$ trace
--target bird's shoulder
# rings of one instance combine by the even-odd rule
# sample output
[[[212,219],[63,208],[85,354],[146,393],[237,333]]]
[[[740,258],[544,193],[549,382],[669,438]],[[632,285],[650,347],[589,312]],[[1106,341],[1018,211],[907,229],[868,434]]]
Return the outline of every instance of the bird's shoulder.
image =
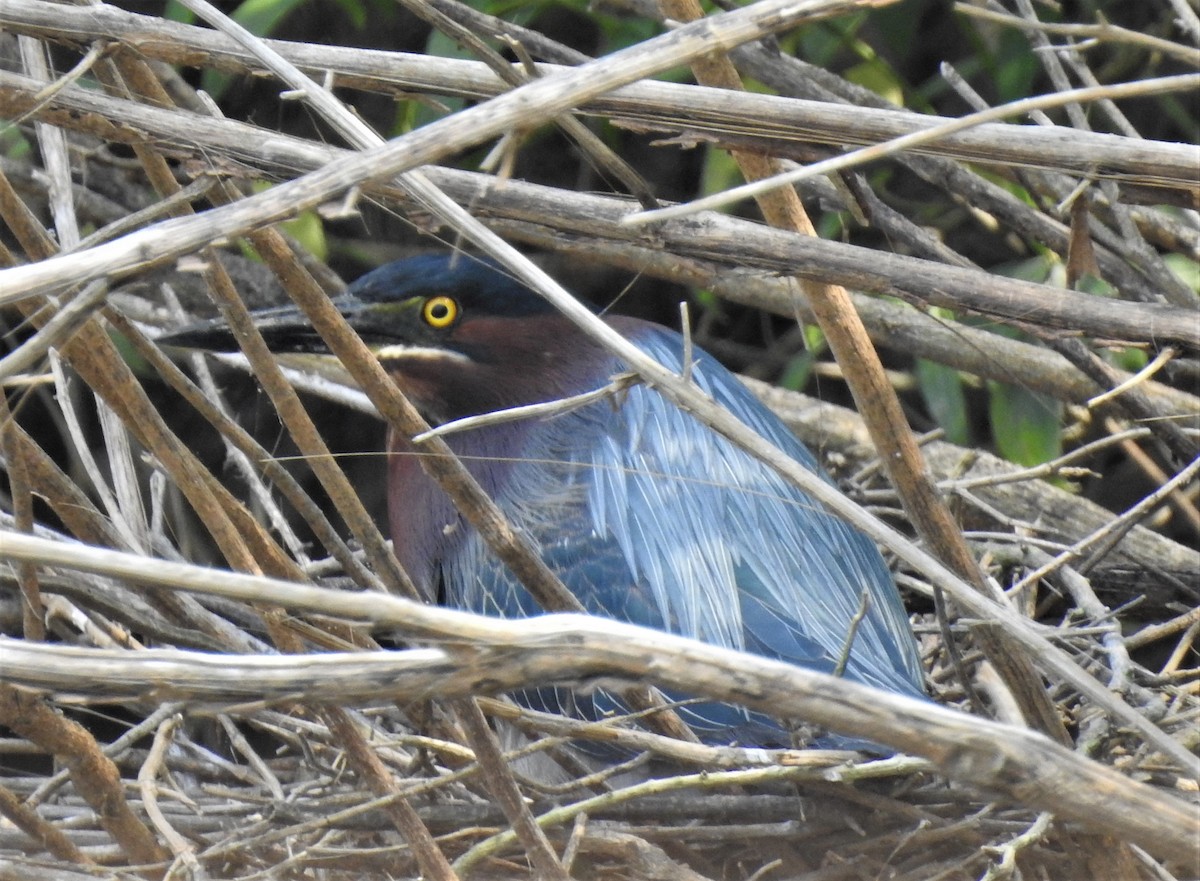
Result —
[[[739,379],[711,355],[697,346],[688,346],[681,334],[664,326],[631,318],[612,319],[612,323],[646,354],[678,374],[744,422],[752,429],[817,474],[825,475],[813,454]],[[656,451],[679,458],[686,453],[696,454],[706,450],[725,457],[751,459],[749,455],[719,436],[699,419],[675,405],[656,389],[639,384],[629,393],[619,397],[607,415],[610,429],[624,428],[629,453]],[[623,369],[615,358],[609,366],[612,373]],[[767,473],[771,470],[761,466],[753,471]],[[683,361],[685,355],[692,362],[685,367]]]

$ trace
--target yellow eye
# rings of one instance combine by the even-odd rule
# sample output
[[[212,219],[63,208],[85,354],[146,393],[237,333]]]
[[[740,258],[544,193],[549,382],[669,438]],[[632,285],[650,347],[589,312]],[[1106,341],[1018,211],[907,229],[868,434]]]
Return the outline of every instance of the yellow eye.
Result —
[[[427,324],[436,329],[443,329],[453,324],[458,317],[459,311],[458,303],[452,298],[447,296],[437,296],[429,299],[423,304],[422,315]]]

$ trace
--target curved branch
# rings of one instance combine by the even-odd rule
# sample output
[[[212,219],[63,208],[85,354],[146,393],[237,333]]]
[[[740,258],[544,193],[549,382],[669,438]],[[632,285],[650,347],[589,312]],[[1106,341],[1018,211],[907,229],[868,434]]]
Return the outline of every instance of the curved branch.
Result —
[[[589,615],[559,615],[520,620],[492,619],[373,593],[351,594],[3,532],[0,554],[10,559],[53,563],[157,585],[272,604],[397,628],[441,646],[408,651],[247,657],[166,650],[123,652],[0,641],[4,661],[0,681],[17,686],[91,698],[188,698],[201,701],[290,700],[347,701],[356,699],[450,697],[543,684],[590,683],[601,677],[645,681],[806,721],[929,759],[949,776],[1135,843],[1158,856],[1191,863],[1195,820],[1193,807],[1059,746],[1033,731],[993,722],[787,664]]]

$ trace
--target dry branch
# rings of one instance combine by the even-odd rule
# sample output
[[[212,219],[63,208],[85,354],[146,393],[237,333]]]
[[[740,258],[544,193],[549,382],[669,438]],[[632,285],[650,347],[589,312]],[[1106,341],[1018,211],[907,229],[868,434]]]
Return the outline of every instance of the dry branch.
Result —
[[[721,90],[659,82],[639,82],[580,103],[577,110],[660,131],[681,131],[715,137],[743,133],[786,154],[787,144],[873,144],[948,122],[945,118],[918,115],[905,111],[831,105],[824,102],[748,93],[731,103]],[[960,160],[1044,169],[1196,191],[1195,170],[1200,154],[1196,146],[1040,127],[985,124],[918,148],[918,152]],[[265,69],[253,54],[222,33],[108,7],[60,7],[37,0],[9,0],[0,11],[0,25],[12,31],[75,45],[96,39],[109,39],[129,44],[150,59],[241,75],[261,73]],[[429,93],[475,99],[493,98],[509,87],[482,62],[387,51],[264,40],[265,45],[319,81],[332,72],[334,85],[370,90]],[[541,64],[536,69],[545,76],[564,70],[560,65]]]
[[[392,652],[242,657],[159,650],[129,653],[4,641],[6,683],[67,698],[148,698],[219,703],[346,700],[391,697],[413,702],[430,696],[455,697],[538,684],[585,684],[601,678],[658,682],[675,689],[811,722],[931,759],[947,775],[1138,843],[1158,856],[1185,862],[1192,855],[1188,832],[1197,828],[1191,807],[1084,758],[1031,731],[989,722],[813,671],[603,619],[568,614],[510,622],[422,605],[395,597],[353,594],[170,563],[114,552],[6,534],[3,553],[10,558],[54,563],[113,576],[337,616],[394,628],[441,647]],[[79,682],[78,669],[92,670],[98,679],[91,688]]]
[[[563,197],[548,188],[514,185],[497,188],[492,177],[440,169],[425,169],[431,181],[460,202],[488,209],[497,201],[508,218],[523,219],[554,217],[558,229],[637,243],[663,242],[688,256],[789,273],[938,306],[971,310],[990,315],[1118,340],[1146,341],[1158,346],[1175,341],[1191,350],[1200,350],[1200,330],[1191,311],[1172,306],[1107,300],[1066,290],[825,240],[747,227],[716,214],[664,223],[646,235],[622,227],[621,219],[637,211],[629,202],[580,194]],[[309,168],[318,169],[286,186],[185,221],[168,221],[82,253],[57,258],[62,277],[85,281],[97,275],[125,275],[188,252],[221,234],[256,228],[332,197],[342,188],[384,179],[378,164],[363,163],[363,155],[312,144],[238,123],[210,120],[181,111],[169,112],[67,88],[54,99],[70,111],[66,118],[44,113],[46,121],[73,126],[72,114],[97,114],[119,126],[103,133],[122,141],[139,141],[152,131],[171,145],[199,145],[275,171]],[[0,112],[20,114],[34,107],[37,84],[17,75],[0,73]],[[0,271],[8,289],[0,303],[37,292],[36,274],[46,278],[46,262],[26,268]],[[383,150],[401,149],[400,140]],[[404,165],[420,164],[416,156]],[[341,185],[325,183],[335,176]]]
[[[0,68],[0,111],[37,149],[0,159],[0,267],[0,299],[52,317],[29,293],[129,281],[82,334],[66,310],[0,367],[10,398],[0,454],[13,502],[0,511],[0,682],[37,690],[6,693],[51,715],[0,743],[5,771],[0,799],[0,879],[41,877],[47,846],[64,878],[88,860],[115,867],[174,854],[211,875],[450,876],[526,877],[526,863],[577,877],[759,877],[975,879],[1015,873],[1054,878],[1195,876],[1195,723],[1195,549],[1176,527],[1150,486],[1118,516],[1047,480],[1075,479],[1120,450],[1162,485],[1189,473],[1154,461],[1161,424],[1177,422],[1176,447],[1196,441],[1196,294],[1168,271],[1162,254],[1200,258],[1200,227],[1162,203],[1195,205],[1197,146],[1140,139],[1112,101],[1094,107],[1121,135],[1093,133],[1073,107],[1066,126],[990,124],[940,137],[886,161],[901,175],[933,186],[943,211],[992,223],[978,252],[927,213],[903,212],[870,174],[807,182],[800,194],[821,210],[841,212],[845,236],[886,250],[777,233],[749,221],[710,214],[635,231],[621,222],[636,210],[632,201],[427,165],[416,191],[392,173],[420,162],[451,161],[469,144],[500,134],[515,153],[535,122],[568,112],[663,136],[660,150],[716,144],[801,163],[941,126],[762,44],[732,53],[745,75],[797,96],[742,94],[637,78],[728,43],[688,28],[599,61],[447,0],[427,3],[485,40],[509,34],[539,59],[541,80],[512,91],[481,62],[239,37],[106,7],[12,0],[0,3],[0,49],[17,33],[26,76]],[[1019,589],[1002,605],[979,601],[907,540],[829,498],[901,556],[900,582],[924,597],[934,582],[958,598],[966,617],[916,619],[936,700],[962,706],[964,686],[984,694],[1000,718],[1012,701],[978,651],[996,622],[1035,659],[1076,751],[1063,750],[1029,731],[737,654],[570,615],[503,623],[380,597],[390,564],[376,540],[370,561],[338,535],[306,491],[306,468],[269,458],[278,448],[243,435],[212,403],[229,376],[186,394],[264,476],[247,508],[194,456],[182,409],[108,342],[113,328],[176,390],[187,382],[129,319],[175,322],[152,308],[161,281],[185,288],[191,251],[253,230],[347,190],[428,228],[431,201],[445,230],[502,248],[460,205],[505,238],[699,287],[787,320],[812,321],[785,274],[903,298],[853,297],[874,342],[904,366],[912,355],[1057,397],[1090,436],[1039,471],[935,440],[923,450],[989,572]],[[481,697],[522,683],[653,682],[831,726],[929,758],[867,760],[842,752],[714,747],[661,737],[618,718],[588,724]],[[246,77],[273,68],[334,120],[342,107],[270,59],[273,51],[329,87],[405,99],[413,92],[489,102],[362,154],[209,114],[181,79],[133,56]],[[824,404],[798,417],[786,392],[756,389],[778,409],[805,422],[809,445],[860,466],[854,494],[902,521],[852,418]],[[1083,241],[1114,295],[1098,297],[989,272],[1002,238],[1056,251],[1075,274]],[[252,234],[275,273],[320,318],[329,272],[273,231]],[[1084,366],[1118,342],[1160,352],[1155,379],[1078,368],[1050,348],[1063,336]],[[703,322],[697,334],[754,368],[791,362],[801,332],[793,327],[764,348],[715,337]],[[211,535],[234,565],[374,589],[334,591],[163,562],[216,556]],[[530,742],[500,759],[477,714],[459,720],[429,696],[474,698],[498,726],[515,726]],[[1058,101],[1073,83],[1098,87],[1079,44],[1045,53]],[[756,443],[679,381],[641,366],[654,384],[753,449]],[[113,411],[57,366],[55,402],[38,393],[40,357],[63,346]],[[391,419],[394,403],[356,340],[344,335],[339,350]],[[805,7],[773,0],[721,18],[718,28]],[[83,57],[53,85],[42,41]],[[1076,570],[1043,565],[1072,545],[1100,548]],[[130,728],[111,739],[92,705],[116,704]],[[404,651],[366,653],[378,631],[411,638]],[[242,297],[258,289],[258,277],[221,255]],[[1030,332],[1018,341],[970,324],[980,315]],[[1143,428],[1122,424],[1123,387],[1135,389]],[[336,562],[285,525],[299,511]],[[47,768],[45,749],[75,756],[74,777]],[[61,407],[62,440],[30,416]],[[249,199],[238,192],[259,179],[292,181]],[[60,538],[58,530],[126,555],[18,534]],[[1020,0],[1021,20],[1041,46],[1046,32]],[[127,169],[105,147],[129,145],[139,162]],[[525,762],[555,767],[554,779],[524,777]],[[966,102],[987,109],[963,80],[950,80]],[[596,760],[564,744],[618,749]],[[1196,510],[1185,486],[1172,500],[1184,513]],[[370,146],[373,134],[347,128],[349,142]],[[195,522],[173,481],[207,522]],[[262,631],[292,656],[273,655]],[[163,221],[193,205],[198,217]],[[326,455],[310,431],[307,453]]]

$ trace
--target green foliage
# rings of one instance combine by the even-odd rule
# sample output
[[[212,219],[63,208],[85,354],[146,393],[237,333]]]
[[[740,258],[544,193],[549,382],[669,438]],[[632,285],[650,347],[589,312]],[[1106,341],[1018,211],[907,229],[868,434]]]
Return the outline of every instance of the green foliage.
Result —
[[[0,123],[0,155],[10,160],[28,162],[31,154],[31,146],[28,140],[22,132],[18,124],[12,123]]]
[[[816,358],[812,352],[806,351],[790,359],[782,372],[777,384],[783,388],[794,391],[800,391],[806,387],[811,377]]]
[[[989,420],[996,449],[1005,458],[1022,465],[1041,464],[1062,454],[1062,426],[1063,408],[1061,403],[1017,386],[990,380],[987,384]],[[1045,250],[1036,256],[994,268],[998,275],[1062,287],[1066,287],[1066,269],[1054,251]],[[1014,338],[1022,337],[1019,331],[1000,325],[992,331]]]
[[[294,11],[312,0],[244,0],[230,16],[235,21],[257,36],[269,38]],[[394,16],[395,6],[378,0],[330,0],[321,6],[331,12],[335,9],[357,30],[364,30],[371,22],[383,19],[389,20]],[[233,80],[227,75],[206,69],[201,76],[201,86],[215,98],[220,98],[229,88]],[[190,11],[172,0],[167,5],[166,17],[191,23],[195,19]]]
[[[324,261],[328,259],[328,248],[323,221],[315,211],[304,211],[294,218],[279,224],[283,229],[319,260]]]
[[[1003,32],[998,42],[997,51],[986,59],[991,62],[991,80],[994,84],[997,103],[1003,103],[1032,95],[1034,83],[1041,68],[1036,58],[1029,50],[1027,38],[1016,30],[1008,30]]]
[[[930,414],[945,434],[948,441],[963,446],[969,446],[972,442],[967,403],[962,375],[953,368],[925,359],[917,359],[913,370],[920,393]]]
[[[531,19],[547,7],[558,6],[573,10],[582,17],[586,18],[598,25],[605,39],[605,52],[610,52],[639,43],[662,32],[661,26],[651,19],[635,15],[617,15],[608,11],[604,4],[598,4],[591,0],[543,0],[531,3],[526,0],[497,0],[497,5],[518,9],[532,8]],[[509,13],[503,13],[504,17],[515,21],[516,17]]]
[[[341,10],[343,14],[352,24],[356,29],[361,30],[366,28],[376,10],[368,10],[368,5],[360,0],[336,0],[337,5]]]
[[[856,34],[866,20],[866,13],[861,13],[827,21],[823,21],[801,30],[796,37],[786,38],[782,46],[786,50],[791,50],[810,63],[823,67],[834,67],[836,60],[843,52],[867,45],[856,40]]]
[[[782,387],[796,391],[804,389],[808,384],[817,360],[827,349],[826,337],[820,327],[814,324],[805,324],[802,329],[805,343],[804,350],[791,358],[785,366],[777,382]]]
[[[195,22],[195,16],[191,11],[175,0],[168,0],[164,10],[163,17],[168,20],[191,24]]]
[[[821,213],[813,220],[818,236],[823,239],[836,240],[844,239],[848,223],[853,223],[848,218],[847,212],[829,210]]]
[[[277,27],[291,12],[302,4],[306,0],[245,0],[230,17],[252,33],[261,36],[266,36],[274,32]]]
[[[1090,274],[1085,274],[1075,282],[1075,290],[1101,297],[1115,297],[1120,293],[1112,284],[1101,278]]]
[[[842,75],[851,82],[869,89],[898,107],[905,106],[905,95],[904,84],[890,65],[877,57],[859,63],[845,70]]]
[[[1189,103],[1180,100],[1178,96],[1168,94],[1157,97],[1156,104],[1161,109],[1164,117],[1170,120],[1174,127],[1181,133],[1178,137],[1190,143],[1195,143],[1200,137],[1200,122],[1197,121],[1196,108],[1194,100]]]
[[[277,224],[279,228],[293,238],[307,251],[321,261],[328,261],[329,250],[322,219],[316,211],[310,210],[302,212],[291,219]],[[243,255],[250,259],[259,260],[259,256],[247,242],[240,240]],[[260,181],[252,187],[256,193],[267,189],[272,185]]]
[[[1132,347],[1106,350],[1101,354],[1113,365],[1128,372],[1134,373],[1142,369],[1149,361],[1149,356],[1145,350]]]
[[[287,16],[305,0],[245,0],[230,16],[235,21],[257,36],[264,37],[269,36]],[[233,78],[228,75],[206,68],[201,77],[201,87],[215,99],[220,99],[232,84]]]
[[[712,312],[719,312],[723,307],[723,301],[710,288],[702,288],[694,290],[694,299],[704,313]]]
[[[1026,259],[1003,264],[993,268],[994,272],[999,275],[1020,280],[1066,287],[1066,275],[1065,268],[1056,253],[1047,249],[1032,257]]]
[[[142,378],[158,378],[158,373],[133,345],[125,334],[109,329],[108,335],[120,357],[136,375]]]
[[[727,151],[715,146],[706,146],[705,151],[705,158],[699,190],[700,195],[709,195],[727,190],[744,183],[740,169],[732,155]]]
[[[1061,403],[1023,388],[989,380],[989,414],[997,450],[1002,457],[1021,465],[1030,466],[1043,463],[1062,454],[1061,424],[1063,409]]]
[[[1200,293],[1200,263],[1180,253],[1172,253],[1164,256],[1164,260],[1171,271],[1193,290]]]
[[[395,135],[403,134],[435,121],[446,115],[463,109],[467,105],[464,99],[446,96],[440,96],[436,103],[421,101],[405,101],[399,103]],[[448,58],[473,59],[474,55],[460,46],[452,39],[436,29],[432,29],[426,41],[424,49],[426,55]]]

